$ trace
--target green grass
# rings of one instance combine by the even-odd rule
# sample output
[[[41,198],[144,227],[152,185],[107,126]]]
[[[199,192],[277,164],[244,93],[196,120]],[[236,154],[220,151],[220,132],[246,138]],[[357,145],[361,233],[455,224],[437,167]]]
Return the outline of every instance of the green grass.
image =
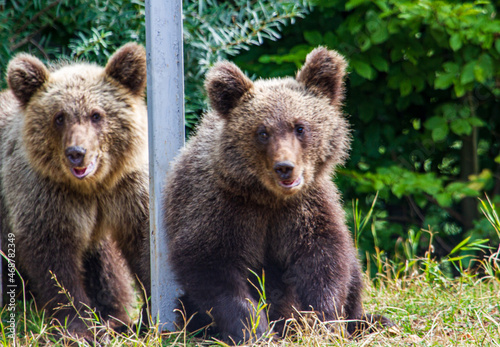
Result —
[[[383,314],[395,323],[396,327],[364,335],[354,340],[345,337],[342,329],[332,329],[332,325],[321,322],[311,314],[297,313],[297,321],[290,321],[291,333],[282,339],[264,338],[254,344],[260,346],[415,346],[500,346],[500,249],[487,248],[484,240],[465,240],[451,251],[449,255],[440,259],[434,259],[432,252],[432,232],[423,230],[418,233],[411,233],[402,245],[403,252],[392,259],[388,259],[377,247],[369,258],[365,279],[364,304],[365,312]],[[69,344],[87,346],[87,342],[64,335],[64,329],[52,324],[42,311],[38,311],[33,301],[19,298],[15,311],[17,334],[14,341],[8,337],[9,312],[7,305],[1,312],[1,330],[0,343],[4,346],[41,346],[47,343],[57,346],[64,346]],[[109,346],[171,346],[224,345],[216,340],[204,341],[192,337],[184,331],[172,333],[161,332],[157,325],[140,334],[132,329],[125,333],[116,333],[95,318],[88,323],[97,331],[102,345]],[[431,242],[425,257],[416,257],[414,247],[421,233],[430,233]],[[491,202],[482,202],[483,211],[500,237],[500,221]],[[361,231],[369,222],[371,210],[364,219],[355,211],[356,230]],[[257,313],[266,308],[263,276],[258,280],[263,299],[254,309]],[[371,266],[378,270],[375,278],[368,279]],[[452,267],[459,273],[459,277],[450,277]],[[332,324],[337,328],[344,323],[339,322]]]
[[[430,282],[422,275],[395,280],[379,280],[376,287],[368,280],[365,289],[365,311],[384,314],[397,324],[397,327],[365,335],[355,340],[346,339],[341,333],[333,333],[322,323],[315,319],[305,318],[297,332],[281,340],[269,339],[259,342],[259,346],[289,346],[293,345],[316,346],[324,345],[339,346],[500,346],[500,281],[491,278],[484,280],[467,276],[445,281],[444,285]],[[77,339],[68,337],[61,339],[50,335],[59,333],[64,330],[49,324],[42,311],[37,311],[33,301],[28,301],[24,311],[23,302],[19,300],[16,310],[17,333],[16,346],[41,346],[49,340],[60,346]],[[180,346],[201,344],[201,340],[193,339],[183,331],[175,333],[160,333],[158,327],[154,327],[144,334],[140,335],[131,330],[126,333],[118,334],[94,321],[97,327],[102,333],[101,341],[108,346]],[[14,346],[13,341],[7,337],[6,326],[8,312],[4,309],[1,314],[2,320],[2,336],[0,340],[3,346]],[[81,340],[80,345],[84,346],[89,344]],[[206,341],[207,345],[218,343]]]
[[[426,281],[425,276],[421,276],[383,283],[376,288],[370,286],[367,290],[368,297],[365,302],[367,310],[382,312],[391,318],[398,326],[399,333],[393,336],[382,333],[379,337],[371,336],[365,338],[374,340],[365,345],[381,345],[385,346],[398,345],[443,346],[489,346],[500,345],[500,285],[498,281],[460,278],[446,281],[446,287]]]

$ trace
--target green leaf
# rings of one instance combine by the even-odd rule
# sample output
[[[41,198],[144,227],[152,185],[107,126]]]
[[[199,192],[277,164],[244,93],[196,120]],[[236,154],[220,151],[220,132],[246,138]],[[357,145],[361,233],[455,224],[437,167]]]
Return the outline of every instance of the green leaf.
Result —
[[[380,71],[387,72],[388,72],[389,68],[389,64],[388,63],[381,55],[377,54],[376,55],[372,55],[371,60],[371,62],[376,69]]]
[[[443,67],[445,71],[452,74],[456,74],[460,72],[459,66],[457,63],[448,61],[443,64]]]
[[[462,42],[459,33],[455,33],[451,35],[449,42],[451,47],[453,51],[458,51],[462,46]]]
[[[333,32],[329,31],[323,35],[323,41],[325,45],[326,45],[331,49],[338,47],[339,43],[339,39]]]
[[[467,187],[467,183],[463,182],[456,181],[450,183],[446,186],[446,190],[449,192],[459,191],[462,190]]]
[[[500,155],[498,156],[494,159],[495,162],[500,164]]]
[[[459,116],[463,118],[467,118],[470,117],[471,113],[471,111],[469,107],[463,107],[459,106],[457,107]],[[453,118],[455,118],[454,116]]]
[[[365,0],[351,0],[346,3],[345,8],[348,12],[349,11],[357,7],[366,2],[368,2]]]
[[[460,242],[449,254],[450,255],[454,254],[456,252],[461,249],[464,245],[466,245],[469,240],[470,240],[471,236],[468,237]]]
[[[440,206],[446,207],[450,207],[452,204],[452,198],[450,194],[444,193],[440,193],[436,195],[435,196],[435,197]]]
[[[373,184],[373,188],[377,191],[381,190],[383,189],[385,185],[384,184],[381,180],[375,179]]]
[[[263,55],[259,57],[258,60],[259,63],[266,64],[270,63],[272,59],[271,60],[271,56],[267,55]]]
[[[486,73],[486,77],[489,78],[493,77],[494,71],[494,66],[495,64],[493,60],[490,55],[485,53],[486,54],[482,54],[478,61],[478,62]]]
[[[447,124],[446,126],[433,129],[432,132],[432,138],[435,142],[439,142],[444,140],[447,136],[449,132],[449,129]]]
[[[460,80],[462,84],[466,84],[474,81],[474,67],[476,63],[476,61],[472,61],[468,63],[464,66],[464,67],[461,74]]]
[[[455,93],[458,98],[462,97],[464,95],[466,91],[464,85],[457,81],[455,81],[454,88]]]
[[[471,125],[467,119],[460,118],[450,122],[450,127],[453,133],[454,133],[460,136],[463,135],[468,135],[471,133],[472,129]]]
[[[498,53],[499,52],[500,54],[500,41],[498,38],[495,42],[495,47]]]
[[[386,27],[381,24],[376,31],[373,32],[371,36],[371,40],[373,44],[380,44],[384,42],[388,39],[389,35],[389,34]]]
[[[442,117],[438,116],[434,116],[425,121],[424,126],[426,129],[433,130],[433,129],[443,127],[447,125],[447,121]]]
[[[412,78],[412,82],[417,92],[421,92],[424,88],[426,83],[424,78],[420,76],[415,76]]]
[[[475,65],[474,68],[474,75],[477,81],[481,83],[483,83],[488,79],[493,77],[494,69],[494,64],[492,58],[487,54],[483,54],[478,60]]]
[[[363,77],[369,80],[373,79],[375,76],[375,72],[373,68],[368,64],[364,62],[358,60],[354,60],[350,62],[356,72],[362,77]]]
[[[460,261],[466,258],[470,257],[470,255],[461,255],[463,256],[459,256],[446,259],[450,262],[453,262]],[[466,250],[468,249],[464,247],[463,249]]]
[[[394,184],[391,189],[392,193],[399,199],[404,195],[406,194],[406,186],[403,184]]]
[[[320,32],[315,30],[316,31],[305,31],[304,34],[304,38],[307,42],[313,46],[315,46],[319,45],[323,43],[323,39],[321,34]]]
[[[367,51],[372,45],[372,43],[370,39],[367,35],[363,34],[362,34],[358,36],[356,40],[357,40],[357,44],[360,50],[363,52]]]
[[[438,73],[434,82],[434,87],[437,89],[446,89],[450,87],[453,83],[454,77],[455,79],[455,74],[453,73]]]
[[[412,90],[412,84],[410,79],[405,79],[401,82],[400,87],[400,92],[401,96],[406,96],[410,94]]]
[[[471,118],[467,118],[467,119],[471,125],[472,126],[478,127],[482,127],[486,125],[484,121],[482,119],[475,117],[469,117]]]
[[[481,83],[485,82],[486,78],[486,74],[482,66],[476,62],[475,66],[474,67],[474,75],[476,80]]]

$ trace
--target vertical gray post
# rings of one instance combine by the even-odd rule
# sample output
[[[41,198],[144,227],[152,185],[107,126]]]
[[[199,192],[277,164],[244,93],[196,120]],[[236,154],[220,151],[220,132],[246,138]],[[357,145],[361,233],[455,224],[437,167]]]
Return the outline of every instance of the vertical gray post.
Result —
[[[151,315],[158,320],[163,328],[173,330],[175,299],[179,292],[167,262],[168,251],[162,212],[162,189],[169,164],[184,144],[184,97],[183,64],[182,15],[182,0],[146,0],[146,39],[147,61],[147,106],[148,104],[150,197],[151,267],[152,288],[151,299]]]

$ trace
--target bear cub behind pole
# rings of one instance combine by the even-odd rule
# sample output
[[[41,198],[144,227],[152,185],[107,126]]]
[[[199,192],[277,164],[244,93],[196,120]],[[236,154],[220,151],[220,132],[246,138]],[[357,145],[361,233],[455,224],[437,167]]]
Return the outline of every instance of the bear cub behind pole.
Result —
[[[67,320],[69,332],[92,340],[92,334],[51,278],[51,271],[72,297],[77,310],[85,319],[87,306],[95,309],[113,328],[131,323],[130,308],[135,301],[131,285],[130,271],[139,278],[149,296],[149,213],[147,131],[147,116],[144,94],[146,83],[146,54],[144,48],[134,43],[129,43],[117,51],[103,68],[93,64],[79,63],[65,64],[48,68],[39,59],[27,54],[19,54],[10,61],[7,71],[8,89],[0,94],[0,211],[2,247],[8,255],[15,245],[15,263],[33,294],[38,305],[63,324]],[[20,281],[13,277],[4,278],[10,285],[17,280],[17,290],[21,289]]]
[[[170,261],[177,279],[185,294],[180,298],[188,318],[194,315],[187,328],[192,332],[214,322],[209,332],[218,334],[227,341],[241,342],[249,339],[248,327],[252,304],[256,307],[259,299],[255,289],[248,281],[255,279],[249,269],[260,275],[264,269],[270,321],[277,321],[276,330],[282,332],[285,319],[290,318],[295,310],[306,311],[314,310],[322,320],[347,319],[365,321],[375,319],[390,324],[386,318],[364,315],[361,300],[362,283],[360,267],[349,231],[346,226],[340,195],[330,176],[333,169],[347,158],[350,143],[349,126],[341,111],[344,92],[343,80],[347,64],[341,55],[323,48],[318,48],[309,54],[302,69],[292,78],[251,81],[231,62],[220,62],[208,73],[205,85],[213,111],[205,115],[195,134],[176,160],[167,182],[164,200],[165,219],[169,243]],[[269,326],[263,311],[255,334],[260,337]],[[349,334],[366,324],[352,321],[347,324]]]

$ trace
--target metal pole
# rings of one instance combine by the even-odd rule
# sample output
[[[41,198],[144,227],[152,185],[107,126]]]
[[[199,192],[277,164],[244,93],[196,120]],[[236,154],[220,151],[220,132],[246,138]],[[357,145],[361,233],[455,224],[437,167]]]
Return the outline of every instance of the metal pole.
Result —
[[[146,0],[146,40],[147,62],[147,94],[149,138],[150,212],[151,252],[151,266],[152,290],[151,297],[152,317],[158,319],[163,328],[174,330],[174,311],[179,290],[175,282],[167,260],[168,254],[162,207],[162,190],[169,164],[184,144],[184,99],[183,64],[182,15],[182,0]]]

